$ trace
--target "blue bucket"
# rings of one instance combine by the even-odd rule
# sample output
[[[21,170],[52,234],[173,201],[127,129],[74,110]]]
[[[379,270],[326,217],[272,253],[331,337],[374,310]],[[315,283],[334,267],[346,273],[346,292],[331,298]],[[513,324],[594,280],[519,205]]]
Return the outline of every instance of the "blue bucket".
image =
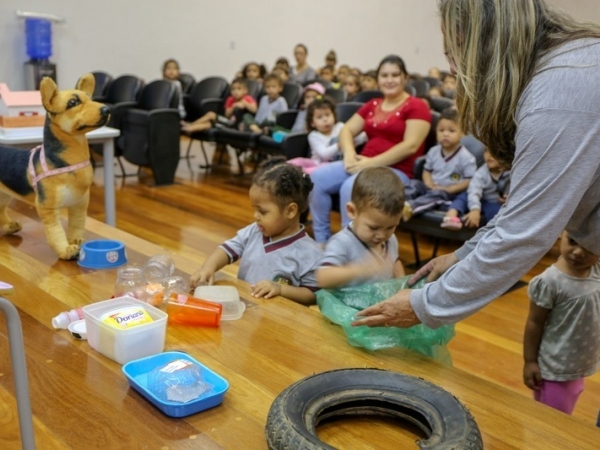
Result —
[[[27,18],[25,21],[26,41],[27,55],[34,60],[47,60],[52,54],[52,40],[51,23],[49,20],[33,18]]]
[[[83,244],[80,250],[78,263],[81,267],[93,269],[105,269],[118,267],[127,263],[126,253],[124,244],[118,241],[110,240],[93,240]]]

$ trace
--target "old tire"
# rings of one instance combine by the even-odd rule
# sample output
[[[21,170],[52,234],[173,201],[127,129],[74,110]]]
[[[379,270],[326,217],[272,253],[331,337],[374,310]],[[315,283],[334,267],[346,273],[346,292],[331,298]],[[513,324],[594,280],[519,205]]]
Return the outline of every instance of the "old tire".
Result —
[[[437,386],[422,379],[398,373],[375,369],[341,369],[310,376],[293,384],[280,393],[270,408],[265,429],[269,450],[299,450],[334,449],[317,438],[316,429],[319,422],[327,418],[349,415],[373,415],[404,419],[421,429],[428,438],[416,442],[421,449],[435,450],[466,449],[483,449],[480,431],[472,415],[454,396]]]

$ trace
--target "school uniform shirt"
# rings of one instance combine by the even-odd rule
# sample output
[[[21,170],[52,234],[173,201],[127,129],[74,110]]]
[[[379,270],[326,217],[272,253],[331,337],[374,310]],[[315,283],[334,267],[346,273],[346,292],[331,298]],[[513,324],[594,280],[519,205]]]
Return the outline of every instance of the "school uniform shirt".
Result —
[[[424,169],[431,173],[433,183],[438,185],[445,186],[452,185],[468,179],[473,178],[477,169],[476,159],[472,153],[462,145],[449,155],[444,155],[441,145],[436,145],[429,150],[427,154]]]
[[[499,198],[502,194],[507,193],[506,190],[501,188],[502,186],[506,187],[510,179],[510,172],[506,171],[501,173],[497,180],[493,178],[486,164],[478,168],[470,183],[467,191],[468,195],[468,207],[471,211],[475,209],[481,210],[481,201],[484,200],[488,202],[499,203]]]
[[[592,375],[597,372],[600,361],[600,263],[596,263],[592,268],[587,278],[572,277],[559,270],[553,265],[531,280],[528,291],[531,301],[541,307],[550,310],[544,329],[538,355],[538,362],[543,380],[568,381]]]
[[[372,282],[389,280],[394,278],[393,271],[393,265],[398,259],[398,242],[396,237],[393,233],[389,240],[384,243],[385,246],[384,255],[380,255],[368,247],[368,245],[359,239],[352,229],[352,221],[349,225],[334,235],[328,240],[323,258],[321,263],[321,267],[332,266],[342,266],[363,261],[371,254],[373,258],[389,262],[389,267],[373,277],[354,280],[349,286],[359,285]]]
[[[422,120],[431,123],[431,113],[426,103],[421,99],[412,96],[393,111],[381,111],[382,98],[372,100],[364,104],[357,112],[365,121],[363,128],[367,135],[368,140],[361,152],[362,156],[373,157],[383,153],[404,140],[407,120]],[[414,162],[424,151],[424,141],[415,153],[409,157],[397,163],[390,166],[402,171],[412,179]]]
[[[255,118],[255,123],[261,124],[267,121],[271,122],[275,122],[277,114],[284,112],[288,110],[288,106],[286,100],[281,96],[276,99],[271,101],[267,95],[263,95],[260,99],[257,112]]]
[[[306,287],[313,291],[319,290],[314,273],[322,257],[322,250],[317,244],[306,232],[303,225],[296,234],[274,241],[262,234],[255,222],[237,232],[235,237],[225,242],[219,246],[227,253],[231,264],[241,258],[238,274],[238,278],[252,284],[263,280],[267,280],[298,287]]]

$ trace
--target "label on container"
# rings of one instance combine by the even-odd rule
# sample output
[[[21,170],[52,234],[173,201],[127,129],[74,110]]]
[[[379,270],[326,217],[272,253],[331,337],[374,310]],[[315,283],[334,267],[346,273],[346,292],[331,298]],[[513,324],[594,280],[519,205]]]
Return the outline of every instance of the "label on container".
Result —
[[[160,370],[160,372],[171,373],[181,370],[193,365],[194,364],[190,361],[182,359],[178,359],[169,363],[164,367]]]
[[[126,329],[147,323],[153,322],[153,319],[143,307],[135,306],[121,308],[108,312],[101,317],[101,321],[117,329]]]

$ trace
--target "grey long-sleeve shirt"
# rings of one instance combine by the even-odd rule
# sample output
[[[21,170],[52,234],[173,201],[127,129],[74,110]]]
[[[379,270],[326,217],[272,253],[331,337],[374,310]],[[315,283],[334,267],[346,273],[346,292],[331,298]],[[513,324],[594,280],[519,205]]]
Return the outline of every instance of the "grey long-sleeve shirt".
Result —
[[[600,255],[600,92],[597,75],[600,71],[600,39],[581,39],[572,41],[556,49],[540,62],[536,73],[522,95],[517,112],[516,152],[511,173],[511,190],[507,201],[502,207],[498,215],[455,253],[459,261],[438,280],[410,293],[410,300],[415,313],[422,322],[431,327],[456,322],[474,313],[501,295],[533,267],[552,246],[562,230],[566,229],[579,244],[595,254]]]

